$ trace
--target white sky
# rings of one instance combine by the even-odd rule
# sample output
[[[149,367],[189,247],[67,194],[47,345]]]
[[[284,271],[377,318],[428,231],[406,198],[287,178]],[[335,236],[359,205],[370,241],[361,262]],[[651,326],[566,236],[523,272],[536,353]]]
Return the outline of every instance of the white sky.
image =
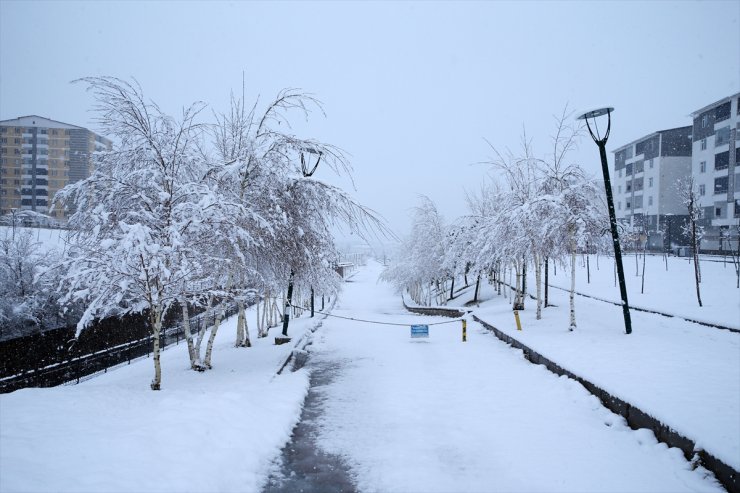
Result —
[[[422,193],[432,198],[449,221],[466,212],[465,190],[475,190],[491,169],[478,163],[492,156],[484,137],[499,148],[517,148],[523,123],[539,154],[546,153],[555,115],[567,104],[575,110],[607,105],[616,107],[608,151],[656,130],[688,125],[690,112],[740,90],[740,1],[691,2],[294,2],[45,2],[0,0],[0,120],[35,114],[95,129],[90,111],[91,99],[82,85],[70,85],[71,79],[102,74],[139,80],[147,96],[175,115],[182,106],[201,99],[217,110],[225,109],[231,88],[239,92],[244,71],[247,101],[271,99],[281,88],[292,87],[311,92],[324,102],[327,120],[316,114],[308,126],[297,125],[296,132],[335,144],[351,153],[358,199],[381,213],[400,234],[408,228],[410,211]],[[585,138],[573,159],[600,175],[597,147]]]

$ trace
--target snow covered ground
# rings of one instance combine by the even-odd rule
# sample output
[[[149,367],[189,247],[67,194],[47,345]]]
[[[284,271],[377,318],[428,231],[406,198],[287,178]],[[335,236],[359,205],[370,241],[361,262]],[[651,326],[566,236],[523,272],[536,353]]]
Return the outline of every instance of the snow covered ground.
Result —
[[[692,471],[679,450],[657,443],[651,432],[630,430],[621,418],[609,412],[580,385],[569,379],[556,377],[541,367],[529,364],[520,353],[499,341],[477,323],[469,323],[469,342],[461,342],[461,322],[430,326],[429,340],[410,340],[408,326],[391,326],[329,318],[316,336],[312,351],[314,361],[343,361],[343,368],[325,389],[325,414],[319,418],[321,432],[317,440],[327,453],[343,456],[353,469],[360,491],[404,492],[497,491],[589,491],[721,491],[720,487],[701,470]],[[333,314],[362,319],[406,324],[447,320],[408,314],[389,286],[375,282],[380,268],[372,264],[347,285]]]
[[[64,249],[67,230],[58,229],[36,228],[17,226],[16,233],[23,231],[30,231],[32,234],[32,238],[37,244],[37,250],[42,253],[55,249],[59,250],[60,252]],[[0,237],[10,237],[13,233],[13,228],[8,226],[0,226]]]
[[[253,348],[234,348],[236,316],[221,325],[214,349],[213,370],[204,373],[190,372],[186,345],[171,347],[162,354],[163,391],[153,393],[147,386],[153,375],[152,360],[145,358],[77,385],[43,389],[25,389],[0,396],[0,492],[231,492],[258,491],[266,479],[269,466],[289,438],[308,387],[308,376],[306,370],[274,376],[291,349],[293,344],[275,346],[273,337],[257,339],[252,328]],[[291,321],[290,332],[295,341],[309,327],[321,319],[304,317]],[[254,313],[248,323],[255,328]],[[272,328],[271,336],[278,334],[279,328]]]
[[[719,324],[740,330],[740,291],[736,287],[737,279],[730,256],[725,261],[719,256],[702,256],[700,267],[702,278],[701,288],[702,308],[697,301],[695,283],[694,265],[690,258],[668,256],[667,269],[663,256],[647,255],[645,265],[645,278],[644,293],[641,293],[643,264],[641,254],[636,264],[634,254],[628,253],[623,258],[629,305],[669,313],[696,320]],[[615,285],[614,264],[613,258],[591,255],[589,261],[590,269],[590,283],[587,282],[587,270],[582,257],[577,259],[576,290],[616,302],[621,302],[619,288]],[[570,289],[570,267],[560,267],[555,269],[550,266],[550,285]],[[535,290],[534,277],[529,271],[528,291],[534,295]]]
[[[314,335],[311,360],[317,364],[330,363],[340,369],[322,389],[324,414],[317,418],[317,444],[349,465],[359,490],[383,492],[514,491],[723,491],[711,475],[701,468],[693,470],[680,451],[657,442],[650,431],[629,429],[624,420],[608,411],[580,385],[532,364],[469,318],[467,342],[462,343],[460,322],[430,326],[429,340],[410,340],[408,324],[449,320],[407,313],[389,285],[376,282],[382,266],[372,263],[346,284],[333,314],[358,319],[403,324],[394,326],[329,317]],[[152,360],[143,359],[76,386],[23,390],[0,396],[0,492],[55,491],[260,491],[298,419],[308,384],[308,370],[274,376],[292,346],[274,346],[272,338],[253,341],[253,349],[233,348],[235,321],[223,323],[215,346],[214,370],[202,374],[190,371],[184,344],[163,353],[163,391],[151,392]],[[509,304],[484,284],[483,302],[474,313],[564,365],[669,424],[730,465],[737,467],[740,436],[740,335],[656,315],[634,313],[635,333],[624,336],[620,308],[584,298],[577,299],[578,331],[567,332],[566,293],[551,291],[552,301],[560,307],[545,309],[543,321],[535,321],[532,300],[522,315],[524,331],[516,332]],[[302,317],[290,323],[294,339],[320,320]],[[463,304],[473,296],[469,290],[455,301]]]
[[[558,306],[544,310],[542,321],[535,320],[535,301],[526,300],[526,310],[520,312],[523,330],[517,331],[511,308],[505,297],[496,295],[487,283],[482,283],[482,304],[473,310],[477,316],[516,338],[539,353],[662,421],[735,469],[740,470],[740,334],[653,314],[631,311],[633,334],[626,336],[621,308],[584,297],[576,297],[577,331],[568,333],[568,297],[566,291],[550,289],[550,303]],[[726,267],[716,262],[702,262],[704,308],[698,308],[693,282],[693,267],[686,259],[670,258],[667,273],[661,257],[647,257],[646,294],[640,295],[639,278],[634,277],[634,264],[626,263],[628,285],[630,304],[740,328],[740,301],[731,264]],[[619,300],[619,291],[613,284],[612,265],[601,260],[601,269],[596,271],[593,256],[591,262],[591,284],[586,283],[585,268],[578,268],[576,290],[606,299]],[[473,290],[469,288],[449,304],[460,306],[473,299]],[[568,286],[565,269],[559,268],[557,276],[550,275],[553,285]],[[533,277],[527,290],[535,292]]]

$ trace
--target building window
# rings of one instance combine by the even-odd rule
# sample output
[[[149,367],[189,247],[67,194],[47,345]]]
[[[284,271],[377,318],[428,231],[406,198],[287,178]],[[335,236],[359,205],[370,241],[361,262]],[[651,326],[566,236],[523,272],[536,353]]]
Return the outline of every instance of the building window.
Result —
[[[618,172],[618,175],[620,179],[622,176],[622,171],[621,168]]]
[[[705,196],[706,189],[704,184],[700,184],[702,185],[699,185],[699,195],[701,196]]]
[[[622,191],[621,186],[620,184],[618,187],[618,192],[620,195]]]
[[[620,210],[621,210],[621,201],[618,201],[617,205],[617,209]]]
[[[715,167],[714,165],[715,170],[720,170],[727,169],[729,165],[729,151],[726,151],[715,155]]]
[[[715,147],[723,145],[729,142],[730,133],[730,129],[729,125],[717,130],[715,134]]]
[[[631,204],[630,201],[627,201],[626,204],[626,209],[630,209],[631,208]]]
[[[731,113],[731,101],[727,101],[727,102],[715,108],[715,121],[717,122],[725,120],[729,118]]]
[[[717,218],[721,218],[722,216],[722,208],[720,207],[716,207],[715,210],[715,217]]]
[[[654,197],[650,196],[648,198],[648,205],[651,206],[653,205],[653,198]]]
[[[632,163],[628,163],[630,164],[626,164],[625,170],[625,174],[628,175],[632,175],[632,171],[633,167]]]
[[[626,185],[626,192],[631,192],[632,188],[632,182],[628,182]]]
[[[705,138],[701,139],[701,146],[700,144],[701,150],[706,150],[707,146],[707,140],[708,139]]]
[[[714,183],[714,194],[720,194],[727,193],[728,189],[728,175],[723,177],[715,178]]]
[[[705,173],[706,171],[706,161],[701,161],[700,164],[700,171],[701,173]]]
[[[649,177],[648,181],[648,185],[649,187],[653,187],[653,177]]]
[[[653,159],[650,159],[649,162],[649,168],[652,169],[653,169]]]
[[[702,128],[706,128],[708,125],[708,115],[703,115],[701,118],[701,126]]]
[[[736,217],[736,218],[740,217],[740,199],[735,199],[734,204],[734,217]]]

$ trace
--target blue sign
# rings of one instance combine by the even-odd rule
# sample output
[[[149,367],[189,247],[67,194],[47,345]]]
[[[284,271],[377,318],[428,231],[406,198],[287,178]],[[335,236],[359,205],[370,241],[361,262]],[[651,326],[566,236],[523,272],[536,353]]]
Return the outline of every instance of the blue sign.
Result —
[[[410,334],[412,338],[429,338],[429,330],[428,325],[413,325],[410,327],[411,331]]]

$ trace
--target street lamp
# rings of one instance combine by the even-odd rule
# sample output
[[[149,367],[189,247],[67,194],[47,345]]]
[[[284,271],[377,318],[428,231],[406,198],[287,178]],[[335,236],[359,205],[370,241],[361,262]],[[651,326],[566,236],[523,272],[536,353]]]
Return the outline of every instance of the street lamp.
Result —
[[[621,297],[626,334],[631,334],[632,330],[625,280],[624,275],[618,231],[612,191],[609,175],[608,165],[605,146],[610,133],[611,121],[611,112],[615,111],[611,106],[598,109],[586,112],[578,116],[577,119],[586,121],[587,127],[592,138],[597,145],[599,149],[610,221],[611,231]],[[603,137],[600,136],[596,118],[607,115],[607,128]],[[588,121],[590,118],[593,122],[594,129]]]

